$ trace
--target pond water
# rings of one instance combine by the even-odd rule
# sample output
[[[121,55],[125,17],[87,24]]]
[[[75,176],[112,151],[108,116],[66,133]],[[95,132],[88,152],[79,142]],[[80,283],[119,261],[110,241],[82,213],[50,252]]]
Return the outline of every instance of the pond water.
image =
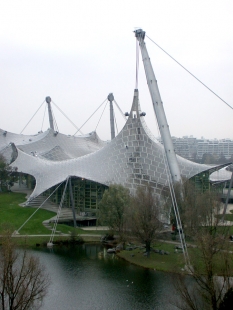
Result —
[[[135,266],[117,258],[115,255],[104,254],[102,246],[93,244],[85,244],[80,246],[70,247],[55,247],[52,249],[38,248],[29,252],[39,257],[42,264],[45,265],[47,270],[51,276],[52,283],[50,287],[41,309],[45,310],[60,310],[64,309],[71,310],[75,309],[84,310],[113,310],[117,309],[124,310],[161,309],[172,310],[177,309],[169,303],[173,298],[174,290],[171,281],[171,275],[166,273],[146,269]]]

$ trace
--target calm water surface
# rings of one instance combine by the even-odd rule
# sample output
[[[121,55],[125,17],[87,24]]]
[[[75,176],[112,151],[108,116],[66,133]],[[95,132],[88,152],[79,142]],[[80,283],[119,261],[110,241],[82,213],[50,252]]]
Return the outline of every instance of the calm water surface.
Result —
[[[44,264],[51,276],[52,283],[41,310],[60,310],[64,309],[71,310],[75,309],[82,310],[106,310],[117,309],[124,310],[161,309],[172,310],[177,309],[169,303],[173,297],[173,287],[171,283],[171,276],[165,273],[149,270],[134,266],[126,262],[111,255],[103,255],[103,248],[99,245],[94,245],[86,244],[81,246],[71,247],[55,247],[51,250],[46,248],[42,249],[35,249],[32,253],[39,257],[42,264]]]

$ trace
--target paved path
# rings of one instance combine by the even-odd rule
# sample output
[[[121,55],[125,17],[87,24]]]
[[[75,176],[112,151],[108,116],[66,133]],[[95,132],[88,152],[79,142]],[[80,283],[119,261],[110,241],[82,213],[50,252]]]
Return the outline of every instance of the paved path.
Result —
[[[24,237],[28,238],[27,237],[31,238],[36,237],[49,237],[52,235],[50,234],[31,235],[24,235],[16,234],[12,234],[12,237],[20,238],[21,237],[26,238]],[[77,236],[84,237],[99,237],[100,239],[101,235],[97,234],[80,234]],[[72,235],[68,234],[63,234],[61,235],[60,236],[70,237]],[[58,237],[58,235],[55,235],[55,237]],[[0,237],[2,237],[1,234]]]

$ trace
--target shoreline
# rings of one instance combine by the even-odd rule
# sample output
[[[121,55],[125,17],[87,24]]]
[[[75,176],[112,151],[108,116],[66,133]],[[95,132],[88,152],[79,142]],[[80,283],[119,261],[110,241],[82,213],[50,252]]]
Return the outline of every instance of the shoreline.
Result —
[[[182,264],[179,263],[183,261],[183,253],[174,253],[174,243],[170,244],[161,240],[152,246],[155,248],[163,249],[171,253],[168,255],[160,255],[152,251],[149,257],[144,256],[144,249],[136,249],[131,251],[123,250],[115,254],[117,258],[125,260],[129,263],[142,268],[167,272],[177,272],[178,267],[182,273]],[[30,249],[40,248],[47,247],[47,243],[49,242],[50,233],[45,235],[13,235],[17,247],[20,247]],[[76,242],[71,240],[71,235],[65,234],[67,235],[60,235],[54,236],[55,247],[64,245],[69,246],[85,243],[101,244],[100,235],[90,234],[78,235],[76,239],[80,238],[80,242]],[[0,241],[1,244],[1,238]]]

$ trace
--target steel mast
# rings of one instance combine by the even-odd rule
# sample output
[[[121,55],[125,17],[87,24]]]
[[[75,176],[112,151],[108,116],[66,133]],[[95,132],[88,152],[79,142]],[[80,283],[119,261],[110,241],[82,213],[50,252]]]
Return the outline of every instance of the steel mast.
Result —
[[[54,127],[53,118],[51,106],[51,97],[47,96],[45,99],[48,105],[48,111],[49,119],[50,127],[54,132]]]
[[[135,30],[135,35],[139,43],[140,48],[148,85],[153,105],[163,143],[167,161],[172,183],[179,182],[181,181],[181,176],[176,155],[174,149],[169,128],[167,122],[166,117],[158,87],[157,82],[150,60],[144,41],[145,33],[142,29]],[[180,218],[179,209],[176,200],[174,189],[172,185],[173,184],[169,184],[170,189],[173,207],[178,227],[179,234],[184,256],[185,263],[189,271],[191,270],[187,248],[184,234],[183,233],[182,223]]]
[[[181,176],[180,171],[173,144],[169,128],[163,106],[163,102],[162,102],[154,72],[149,57],[144,40],[145,36],[145,32],[141,29],[135,30],[135,35],[139,43],[141,51],[147,82],[152,100],[154,110],[157,120],[161,136],[164,146],[164,148],[168,164],[172,179],[173,183],[181,181]]]
[[[110,121],[111,135],[111,139],[112,141],[115,137],[115,131],[114,120],[113,105],[114,98],[113,93],[110,93],[107,98],[108,98],[108,100],[110,104]]]

